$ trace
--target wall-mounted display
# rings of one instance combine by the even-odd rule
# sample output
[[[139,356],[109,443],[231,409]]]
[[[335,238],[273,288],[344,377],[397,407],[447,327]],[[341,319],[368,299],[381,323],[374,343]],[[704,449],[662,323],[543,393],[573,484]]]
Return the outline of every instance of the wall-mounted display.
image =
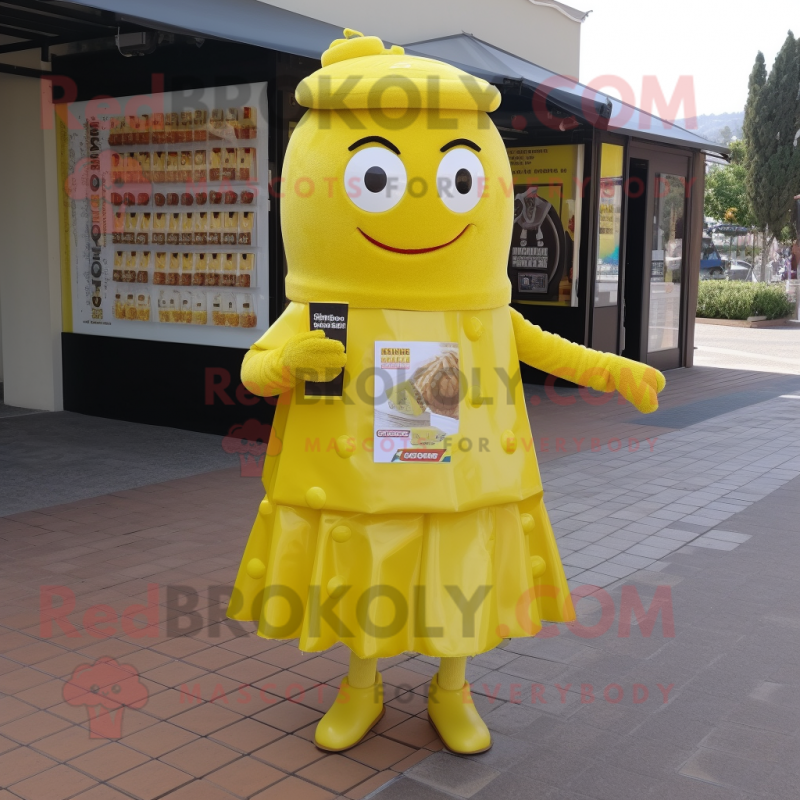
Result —
[[[514,224],[508,265],[513,300],[536,304],[578,306],[577,284],[578,280],[584,145],[558,145],[556,146],[508,148],[508,154],[512,170],[514,201]]]
[[[266,83],[209,88],[189,96],[175,92],[69,104],[69,126],[61,125],[59,153],[61,171],[67,176],[63,235],[74,332],[113,336],[229,346],[250,346],[259,333],[268,327],[268,232]]]

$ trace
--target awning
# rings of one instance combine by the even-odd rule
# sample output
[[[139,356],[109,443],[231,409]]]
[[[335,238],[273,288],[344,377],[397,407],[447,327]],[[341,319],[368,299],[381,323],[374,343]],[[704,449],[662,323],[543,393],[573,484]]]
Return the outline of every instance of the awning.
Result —
[[[70,2],[43,2],[39,0],[0,0],[0,29],[5,21],[4,14],[18,19],[35,11],[40,28],[63,42],[79,24],[95,34],[112,31],[115,24],[143,26],[192,35],[234,41],[317,59],[333,40],[342,36],[339,27],[254,0],[135,0],[74,0]],[[605,129],[641,139],[728,155],[729,149],[648,113],[596,92],[584,85],[499,49],[468,34],[459,34],[405,45],[408,52],[443,60],[499,86],[513,82],[532,91],[565,114]],[[58,23],[66,26],[63,35],[58,35]],[[94,16],[86,19],[89,8]],[[70,14],[82,19],[67,19]],[[31,47],[40,46],[38,39]],[[63,20],[54,19],[61,13]]]
[[[318,59],[331,41],[342,36],[342,28],[254,0],[134,0],[74,0],[68,3],[36,0],[3,0],[0,10],[0,26],[2,26],[4,13],[12,11],[6,5],[41,6],[45,13],[56,14],[62,9],[85,13],[86,7],[110,13],[103,16],[102,21],[107,27],[109,22],[138,24],[150,28],[190,35],[229,40]],[[65,37],[72,42],[89,36],[70,38],[70,30],[64,30]],[[116,33],[113,28],[104,35]],[[41,16],[45,23],[52,22]]]
[[[511,82],[524,85],[534,90],[542,85],[548,88],[548,101],[567,113],[580,118],[584,118],[583,93],[572,88],[572,82],[539,66],[521,59],[482,41],[469,34],[459,34],[405,45],[406,52],[445,61],[498,86]],[[590,98],[588,103],[596,119],[607,120],[611,110],[608,98]]]
[[[549,101],[581,120],[604,127],[610,131],[642,139],[728,155],[729,149],[649,113],[602,94],[574,80],[558,74],[499,49],[468,34],[459,34],[452,36],[412,43],[406,46],[408,52],[443,60],[498,85],[512,81],[518,82],[535,92],[545,93]]]
[[[114,35],[120,24],[113,15],[98,10],[65,3],[49,3],[38,0],[4,0],[0,5],[0,54],[70,42]]]
[[[751,233],[751,229],[746,227],[727,224],[718,224],[708,229],[712,232],[731,237],[739,236],[743,236]]]

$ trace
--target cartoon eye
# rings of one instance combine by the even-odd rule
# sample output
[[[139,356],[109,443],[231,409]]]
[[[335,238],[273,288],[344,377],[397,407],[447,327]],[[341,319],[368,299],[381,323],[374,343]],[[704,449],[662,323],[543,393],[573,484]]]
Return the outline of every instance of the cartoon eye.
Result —
[[[390,210],[399,202],[405,191],[407,180],[406,170],[400,158],[392,152],[382,147],[370,147],[357,151],[349,161],[345,170],[345,191],[353,203],[362,210],[376,213]]]
[[[452,211],[459,213],[465,213],[472,210],[480,199],[483,193],[485,178],[483,167],[477,155],[471,151],[463,148],[455,148],[447,152],[442,159],[437,170],[437,191],[444,204]]]
[[[115,695],[116,694],[120,693],[121,689],[121,687],[117,684],[116,684],[112,686],[112,691]]]
[[[93,684],[90,688],[90,692],[95,693],[99,692],[99,686],[95,684]]]

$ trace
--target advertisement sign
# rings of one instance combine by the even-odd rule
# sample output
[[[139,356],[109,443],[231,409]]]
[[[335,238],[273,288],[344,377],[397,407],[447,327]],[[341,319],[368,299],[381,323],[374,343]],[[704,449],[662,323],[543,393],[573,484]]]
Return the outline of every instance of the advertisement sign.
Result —
[[[613,306],[618,303],[622,205],[623,167],[624,150],[622,146],[604,143],[601,150],[601,171],[598,214],[597,261],[597,268],[595,280],[595,307]]]
[[[66,291],[70,296],[73,332],[108,336],[241,347],[248,347],[268,326],[268,231],[266,83],[207,88],[189,93],[174,92],[71,103],[66,108],[67,125],[60,119],[59,172],[64,177],[62,227]]]
[[[379,463],[449,463],[452,457],[453,437],[458,433],[460,388],[459,357],[458,344],[453,342],[397,341],[375,341],[375,362],[379,381],[383,381],[384,392],[375,398],[374,429],[374,462]]]
[[[508,148],[513,180],[514,206],[514,223],[508,268],[513,300],[534,304],[577,306],[577,289],[581,212],[581,190],[583,175],[583,145],[559,145],[544,147]]]

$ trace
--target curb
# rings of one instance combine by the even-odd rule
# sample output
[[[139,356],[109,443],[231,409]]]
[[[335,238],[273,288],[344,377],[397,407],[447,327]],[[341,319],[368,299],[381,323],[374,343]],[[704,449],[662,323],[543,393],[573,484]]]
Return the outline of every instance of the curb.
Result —
[[[761,319],[763,320],[737,320],[706,318],[701,318],[697,317],[696,322],[702,324],[720,325],[733,327],[762,328],[785,327],[791,324],[792,320],[788,317],[771,320]]]

